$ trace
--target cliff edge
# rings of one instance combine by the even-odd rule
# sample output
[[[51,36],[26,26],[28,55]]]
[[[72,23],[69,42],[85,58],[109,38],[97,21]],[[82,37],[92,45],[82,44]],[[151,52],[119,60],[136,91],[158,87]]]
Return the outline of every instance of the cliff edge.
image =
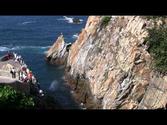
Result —
[[[152,62],[152,58],[147,51],[148,47],[145,43],[144,38],[148,36],[148,28],[153,27],[155,23],[140,16],[111,16],[106,19],[102,16],[90,16],[85,27],[80,34],[78,38],[72,45],[69,51],[66,68],[66,78],[74,91],[74,95],[78,101],[83,103],[87,108],[119,109],[152,109],[165,108],[167,101],[167,76],[152,70],[150,66]]]
[[[73,44],[69,46],[65,43],[62,35],[61,35],[47,53],[47,59],[50,63],[55,64],[65,64],[65,77],[74,92],[73,94],[77,101],[82,104],[85,108],[92,109],[155,109],[166,108],[167,100],[167,75],[156,70],[152,67],[153,61],[153,55],[148,51],[149,47],[148,41],[145,40],[150,34],[149,29],[161,29],[161,25],[167,22],[166,20],[162,21],[161,17],[156,19],[151,17],[137,16],[89,16],[85,28],[82,30],[77,39]],[[157,64],[162,66],[158,69],[163,69],[162,63],[165,57],[163,56],[165,51],[158,48],[159,53],[162,54],[160,60],[157,60]],[[164,37],[163,32],[167,32],[166,30],[162,30],[162,35]],[[164,50],[165,42],[161,46]],[[152,34],[157,32],[158,34],[159,31],[152,32]],[[154,46],[153,52],[157,46]],[[160,43],[153,43],[158,45]],[[159,39],[163,40],[162,38]]]

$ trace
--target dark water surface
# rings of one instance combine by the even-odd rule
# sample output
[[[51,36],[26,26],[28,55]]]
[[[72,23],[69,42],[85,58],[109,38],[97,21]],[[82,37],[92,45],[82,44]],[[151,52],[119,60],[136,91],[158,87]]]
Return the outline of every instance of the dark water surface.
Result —
[[[69,88],[64,85],[65,84],[64,77],[64,71],[62,67],[57,67],[47,64],[44,59],[44,54],[53,43],[60,34],[63,33],[66,42],[71,42],[75,41],[76,37],[75,38],[76,34],[80,32],[82,28],[84,28],[86,21],[87,17],[85,16],[77,16],[79,18],[83,20],[80,24],[75,24],[71,23],[71,18],[76,17],[76,16],[66,16],[68,17],[60,16],[0,16],[0,56],[4,55],[9,49],[9,51],[13,51],[21,55],[26,63],[33,72],[34,74],[38,79],[41,85],[42,89],[51,92],[61,105],[65,108],[77,108],[72,98],[71,97]]]

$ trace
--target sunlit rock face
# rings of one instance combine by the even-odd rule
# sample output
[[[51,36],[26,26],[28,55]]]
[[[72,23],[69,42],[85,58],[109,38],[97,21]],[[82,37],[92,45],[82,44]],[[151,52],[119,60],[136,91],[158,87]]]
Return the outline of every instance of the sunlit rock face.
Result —
[[[46,53],[46,59],[49,63],[54,64],[60,64],[60,65],[65,63],[68,55],[68,50],[71,44],[69,44],[65,43],[63,35],[60,35],[58,38]]]
[[[154,27],[153,22],[149,21],[144,18],[140,16],[112,16],[106,27],[102,23],[103,16],[90,16],[85,27],[80,34],[77,40],[73,44],[70,49],[67,61],[66,70],[66,78],[73,89],[76,97],[78,101],[84,103],[85,107],[90,108],[117,109],[151,109],[164,108],[167,102],[167,77],[154,72],[150,67],[152,59],[150,55],[147,50],[147,46],[144,42],[144,38],[148,35],[147,28],[150,27]]]

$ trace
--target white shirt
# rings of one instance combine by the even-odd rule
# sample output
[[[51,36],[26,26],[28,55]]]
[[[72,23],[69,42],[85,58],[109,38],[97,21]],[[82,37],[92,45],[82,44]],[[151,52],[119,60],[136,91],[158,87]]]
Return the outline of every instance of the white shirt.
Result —
[[[27,78],[26,77],[26,76],[23,72],[23,79]]]
[[[12,68],[12,72],[14,73],[15,71],[16,70]]]

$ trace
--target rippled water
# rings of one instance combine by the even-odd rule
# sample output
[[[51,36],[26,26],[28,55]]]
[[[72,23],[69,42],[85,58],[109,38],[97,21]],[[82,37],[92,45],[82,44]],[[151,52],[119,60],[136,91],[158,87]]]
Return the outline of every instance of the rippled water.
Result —
[[[82,20],[81,24],[72,24],[71,19],[75,16],[0,16],[0,54],[1,56],[7,52],[8,51],[14,51],[17,53],[21,54],[24,59],[26,63],[33,72],[38,79],[41,85],[42,89],[49,91],[51,92],[58,101],[65,108],[77,108],[71,97],[69,88],[65,85],[65,81],[63,79],[64,72],[63,68],[59,67],[57,67],[47,64],[44,59],[44,54],[53,43],[60,34],[63,33],[66,42],[74,42],[77,37],[77,35],[85,25],[87,17],[85,16],[76,16],[81,19],[83,19]]]

